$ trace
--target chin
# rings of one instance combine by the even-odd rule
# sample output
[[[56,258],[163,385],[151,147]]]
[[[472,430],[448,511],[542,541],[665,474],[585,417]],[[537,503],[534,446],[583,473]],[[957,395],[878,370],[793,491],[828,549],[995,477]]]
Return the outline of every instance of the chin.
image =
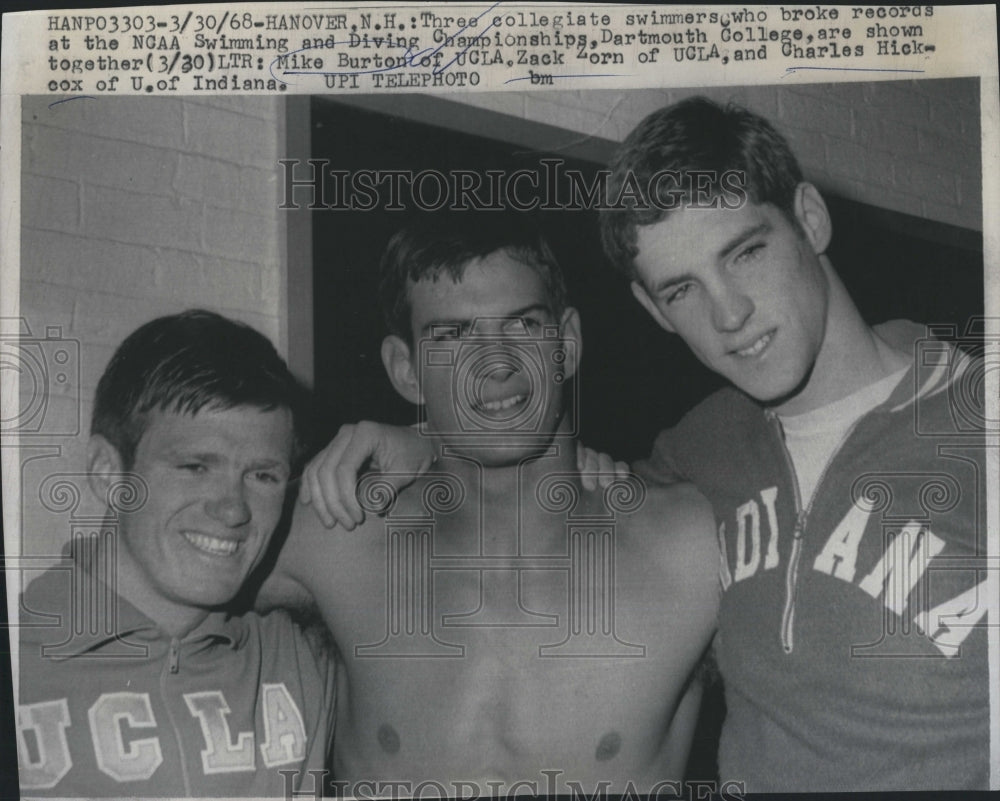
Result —
[[[235,593],[229,593],[214,592],[206,593],[192,594],[188,596],[189,604],[203,608],[213,608],[225,605],[231,601],[235,597]]]
[[[485,467],[499,468],[516,466],[528,459],[536,458],[544,454],[549,446],[548,442],[541,441],[529,442],[519,442],[513,438],[509,438],[506,442],[496,443],[483,443],[479,447],[474,446],[460,449],[468,456],[472,458]]]
[[[202,608],[213,608],[223,606],[231,602],[238,594],[240,586],[231,587],[228,582],[221,587],[218,582],[209,587],[204,585],[194,588],[187,588],[183,591],[178,593],[179,597],[183,598],[189,605]]]
[[[767,404],[772,404],[786,397],[794,391],[794,386],[790,387],[769,385],[764,386],[750,382],[733,382],[739,389],[759,402]]]
[[[766,381],[757,381],[733,382],[741,390],[761,403],[774,406],[786,403],[800,393],[808,382],[810,371],[805,370],[790,376],[775,377]]]

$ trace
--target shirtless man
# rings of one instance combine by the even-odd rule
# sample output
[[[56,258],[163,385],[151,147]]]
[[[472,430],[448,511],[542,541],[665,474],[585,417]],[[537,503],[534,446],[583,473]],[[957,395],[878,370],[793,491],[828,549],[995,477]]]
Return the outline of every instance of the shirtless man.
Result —
[[[566,306],[563,279],[546,244],[506,221],[491,219],[461,226],[405,229],[391,241],[382,263],[382,300],[391,332],[382,343],[383,364],[397,393],[423,407],[423,429],[434,436],[440,456],[430,472],[404,491],[383,517],[371,514],[353,536],[332,535],[310,506],[298,505],[288,540],[263,591],[275,603],[312,597],[332,633],[341,657],[333,774],[346,792],[378,792],[399,779],[410,794],[421,781],[458,793],[454,780],[470,781],[481,793],[510,792],[515,787],[541,792],[650,790],[682,778],[700,698],[700,685],[690,678],[711,638],[717,604],[717,547],[710,508],[689,485],[646,489],[639,482],[614,484],[608,493],[582,491],[577,470],[572,417],[564,389],[579,365],[580,325],[577,310]],[[381,485],[372,484],[361,495],[378,496]]]

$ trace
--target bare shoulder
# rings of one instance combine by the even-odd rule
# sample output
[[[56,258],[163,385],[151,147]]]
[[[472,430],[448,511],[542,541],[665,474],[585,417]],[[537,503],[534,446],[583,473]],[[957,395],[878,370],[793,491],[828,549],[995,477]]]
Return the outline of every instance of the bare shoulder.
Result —
[[[663,515],[668,515],[675,527],[714,528],[714,515],[710,503],[693,484],[686,482],[680,482],[667,485],[644,484],[644,502],[635,517],[635,525],[656,529],[663,533]]]
[[[684,584],[708,587],[713,593],[717,590],[719,562],[719,551],[715,528],[715,518],[710,504],[691,483],[679,483],[666,486],[647,485],[644,489],[645,495],[637,509],[622,520],[622,530],[626,546],[639,558],[644,560],[652,569],[666,573]]]

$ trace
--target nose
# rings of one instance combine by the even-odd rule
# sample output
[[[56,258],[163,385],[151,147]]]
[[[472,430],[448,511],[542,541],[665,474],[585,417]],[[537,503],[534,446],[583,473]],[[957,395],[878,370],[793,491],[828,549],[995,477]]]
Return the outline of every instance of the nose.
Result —
[[[251,511],[245,496],[245,487],[241,477],[237,480],[227,480],[214,490],[206,505],[206,511],[213,518],[228,527],[235,528],[248,523],[251,517]]]
[[[489,381],[500,384],[504,383],[512,376],[518,372],[517,366],[507,361],[490,366],[489,372],[483,377]]]
[[[740,330],[755,310],[754,302],[730,281],[723,281],[711,294],[711,311],[713,324],[717,330],[730,332]]]
[[[504,383],[514,375],[521,371],[524,356],[522,352],[524,340],[511,338],[502,333],[497,333],[492,337],[490,342],[474,355],[476,360],[474,368],[478,378],[482,382],[488,382],[500,384]]]

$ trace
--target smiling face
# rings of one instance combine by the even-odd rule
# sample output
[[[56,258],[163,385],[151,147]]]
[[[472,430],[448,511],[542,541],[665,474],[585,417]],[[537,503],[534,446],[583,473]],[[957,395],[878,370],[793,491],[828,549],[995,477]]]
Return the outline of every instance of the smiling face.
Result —
[[[829,240],[829,218],[815,188],[803,183],[797,197],[795,211],[798,227],[774,205],[748,203],[738,210],[683,208],[654,224],[638,228],[635,264],[638,280],[633,283],[633,293],[662,327],[681,336],[701,362],[759,401],[780,404],[810,390],[811,371],[823,347],[827,327],[828,285],[820,257]]]
[[[203,611],[231,601],[262,557],[280,517],[289,474],[293,440],[292,414],[284,408],[266,412],[246,405],[222,410],[203,409],[194,415],[152,411],[137,447],[131,471],[142,477],[148,489],[148,499],[137,511],[120,515],[120,556],[123,594],[162,624],[183,620],[193,612]],[[113,448],[105,442],[99,443],[108,469],[119,468]]]
[[[442,275],[437,281],[423,280],[411,285],[410,298],[413,347],[409,351],[409,366],[417,391],[411,399],[424,403],[428,427],[446,440],[468,444],[472,439],[481,441],[476,456],[487,464],[507,463],[539,449],[539,442],[554,435],[564,418],[564,385],[575,373],[578,342],[578,315],[569,308],[557,319],[542,279],[535,270],[501,250],[469,264],[459,282]]]

